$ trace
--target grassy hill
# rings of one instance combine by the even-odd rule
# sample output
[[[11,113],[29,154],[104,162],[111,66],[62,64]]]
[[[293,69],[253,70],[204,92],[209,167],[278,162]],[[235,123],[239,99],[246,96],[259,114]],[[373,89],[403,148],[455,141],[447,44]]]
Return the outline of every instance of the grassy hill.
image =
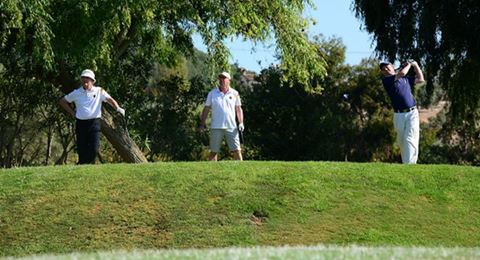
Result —
[[[480,245],[480,168],[438,165],[403,165],[318,162],[199,162],[195,163],[160,163],[137,165],[128,164],[25,168],[0,170],[0,256],[46,253],[66,253],[75,251],[122,250],[157,248],[193,248],[264,245],[277,245],[356,244],[371,246],[452,246],[471,247]]]

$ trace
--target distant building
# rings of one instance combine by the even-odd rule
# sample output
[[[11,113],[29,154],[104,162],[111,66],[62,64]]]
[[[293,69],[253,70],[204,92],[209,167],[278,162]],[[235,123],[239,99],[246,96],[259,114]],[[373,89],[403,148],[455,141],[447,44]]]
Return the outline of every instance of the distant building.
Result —
[[[256,72],[250,71],[244,68],[240,68],[240,85],[247,88],[251,90],[253,90],[254,86],[259,84],[259,82],[255,80],[256,75],[257,76]]]

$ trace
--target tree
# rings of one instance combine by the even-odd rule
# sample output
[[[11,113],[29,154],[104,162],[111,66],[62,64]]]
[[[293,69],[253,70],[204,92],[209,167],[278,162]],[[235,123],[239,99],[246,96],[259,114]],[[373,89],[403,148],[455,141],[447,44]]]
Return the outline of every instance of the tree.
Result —
[[[196,132],[200,113],[199,109],[204,102],[205,97],[211,87],[207,82],[196,76],[187,80],[186,62],[179,68],[171,69],[159,66],[155,69],[152,79],[145,91],[144,95],[137,97],[143,101],[138,106],[133,116],[132,124],[132,128],[136,129],[135,133],[143,140],[147,141],[148,148],[147,157],[150,160],[196,160],[200,159],[204,148],[200,141]]]
[[[445,90],[446,97],[450,102],[443,126],[437,133],[437,138],[443,142],[444,156],[454,163],[469,163],[478,164],[479,160],[476,155],[480,148],[478,141],[480,114],[480,42],[478,38],[480,31],[480,2],[469,0],[448,1],[436,0],[396,0],[392,1],[378,0],[355,0],[353,7],[358,18],[362,19],[368,32],[372,33],[380,56],[391,60],[398,59],[402,60],[412,57],[422,62],[426,70],[427,80],[427,91],[431,97],[436,84]]]
[[[215,1],[172,1],[168,0],[154,1],[149,0],[129,1],[98,1],[8,0],[0,2],[0,62],[5,67],[6,73],[18,78],[23,77],[33,78],[67,93],[77,86],[77,76],[83,68],[91,68],[98,73],[98,82],[111,92],[116,93],[121,88],[130,88],[136,85],[146,85],[149,72],[155,62],[166,65],[171,65],[177,62],[179,55],[193,53],[192,34],[197,31],[202,37],[217,68],[227,68],[228,51],[222,41],[229,37],[238,36],[257,41],[262,41],[273,35],[277,40],[278,55],[282,61],[282,76],[284,80],[293,79],[303,82],[309,91],[319,91],[322,87],[309,85],[309,80],[314,76],[321,77],[325,72],[323,60],[308,41],[303,31],[307,24],[301,15],[305,4],[309,4],[309,0]],[[102,124],[103,132],[126,161],[131,161],[133,157],[145,162],[139,150],[125,132],[116,131],[118,123],[108,124],[115,121],[105,113],[106,117]],[[124,68],[132,68],[131,64],[143,60],[142,69],[148,69],[139,73],[138,69],[113,71]],[[136,82],[119,80],[132,77]],[[121,82],[120,85],[110,85],[111,82]],[[215,74],[216,70],[212,69],[210,73]],[[18,74],[18,69],[25,73]],[[114,79],[117,74],[120,78]]]
[[[469,0],[448,1],[438,0],[396,0],[392,1],[380,0],[354,0],[353,8],[357,17],[363,20],[366,30],[373,35],[379,55],[390,60],[414,58],[422,62],[425,66],[427,74],[427,90],[432,94],[436,75],[451,101],[450,118],[459,123],[464,122],[468,115],[476,112],[480,105],[478,98],[480,94],[480,42],[478,38],[480,31],[480,2]]]
[[[305,90],[301,83],[297,82],[285,84],[281,82],[281,71],[274,67],[263,70],[257,79],[258,86],[239,88],[244,106],[247,140],[245,151],[245,157],[256,159],[293,160],[306,160],[393,161],[395,157],[393,146],[394,136],[389,108],[388,99],[379,80],[378,66],[371,60],[363,61],[361,65],[353,67],[343,64],[345,57],[345,46],[337,38],[326,40],[320,37],[315,40],[319,53],[324,56],[328,66],[328,76],[322,79],[314,79],[326,89],[322,95],[314,95]],[[290,89],[284,85],[294,85]]]
[[[57,111],[56,96],[60,93],[53,91],[49,91],[48,86],[46,86],[40,81],[27,77],[23,80],[19,80],[15,77],[5,73],[2,67],[0,70],[0,167],[11,167],[18,166],[48,164],[51,157],[56,156],[56,148],[53,141],[57,138],[55,129],[62,130],[57,127],[57,124],[64,126],[61,115]],[[65,161],[67,154],[65,153]]]

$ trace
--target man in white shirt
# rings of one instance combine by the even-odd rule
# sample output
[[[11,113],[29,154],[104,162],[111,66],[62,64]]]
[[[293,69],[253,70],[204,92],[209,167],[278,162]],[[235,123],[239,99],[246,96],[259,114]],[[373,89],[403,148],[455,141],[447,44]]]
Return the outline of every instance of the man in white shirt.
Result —
[[[209,92],[204,108],[200,117],[200,122],[199,131],[204,131],[206,120],[211,109],[212,111],[212,117],[210,129],[210,149],[209,160],[213,161],[217,161],[217,156],[220,150],[221,142],[225,136],[230,151],[232,152],[235,160],[242,160],[239,132],[244,130],[243,117],[243,111],[241,107],[241,100],[238,92],[230,87],[230,74],[226,72],[222,72],[218,77],[219,82],[219,86]],[[238,127],[237,125],[235,116],[238,121]]]
[[[102,104],[103,102],[107,102],[123,116],[125,115],[125,110],[119,106],[117,102],[102,88],[94,85],[95,81],[95,75],[93,71],[86,69],[81,74],[81,78],[82,86],[61,98],[59,102],[61,106],[67,113],[76,118],[76,125],[77,149],[79,159],[78,164],[94,164],[99,150],[100,138],[100,123]],[[70,102],[75,104],[75,111],[71,108]]]

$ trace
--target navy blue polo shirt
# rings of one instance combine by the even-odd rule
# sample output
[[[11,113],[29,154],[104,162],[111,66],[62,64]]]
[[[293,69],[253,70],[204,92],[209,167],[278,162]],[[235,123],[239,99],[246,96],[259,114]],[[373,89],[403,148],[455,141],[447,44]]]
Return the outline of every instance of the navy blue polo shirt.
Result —
[[[411,90],[415,83],[415,77],[407,76],[400,78],[395,81],[395,75],[384,77],[383,76],[382,81],[383,85],[386,90],[388,95],[390,98],[394,110],[401,110],[409,108],[416,106],[416,102]]]

